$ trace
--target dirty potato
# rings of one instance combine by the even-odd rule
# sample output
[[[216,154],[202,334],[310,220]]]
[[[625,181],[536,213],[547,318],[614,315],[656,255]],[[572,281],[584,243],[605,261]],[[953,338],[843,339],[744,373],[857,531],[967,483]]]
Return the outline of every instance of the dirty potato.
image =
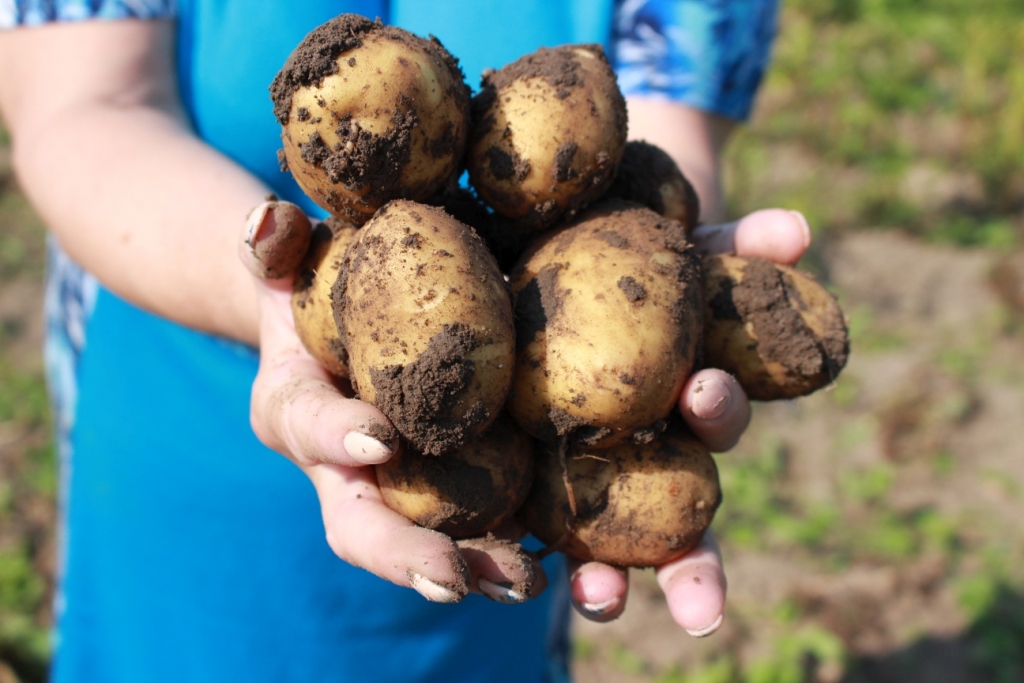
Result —
[[[455,539],[464,539],[482,535],[494,530],[513,515],[522,503],[531,486],[533,471],[533,440],[503,413],[482,435],[442,458],[425,456],[410,449],[405,449],[385,463],[376,466],[377,479],[385,503],[392,509],[421,526],[439,531]]]
[[[527,253],[513,273],[518,348],[515,377],[507,409],[527,432],[550,443],[562,437],[596,447],[608,447],[626,439],[649,440],[662,427],[694,366],[703,325],[704,302],[699,258],[687,240],[683,226],[635,204],[610,201],[588,211],[577,221],[547,236]]]
[[[595,450],[580,445],[559,453],[558,447],[542,446],[537,454],[535,482],[519,515],[529,531],[545,543],[580,561],[597,561],[620,566],[659,566],[684,554],[699,543],[721,501],[717,468],[708,450],[678,422],[653,442],[645,444],[622,444],[611,449]]]
[[[313,30],[294,51],[271,85],[274,113],[282,127],[283,161],[303,190],[323,208],[360,226],[386,202],[396,198],[423,200],[438,191],[460,168],[468,134],[470,93],[457,62],[436,39],[426,40],[405,31],[352,14],[344,14]]]
[[[849,352],[849,338],[844,316],[833,296],[809,275],[763,259],[717,255],[704,257],[706,298],[705,331],[705,365],[732,372],[751,399],[768,401],[805,395],[831,383],[845,365]]]
[[[350,223],[334,217],[330,217],[314,227],[309,249],[294,279],[291,306],[297,334],[306,349],[320,362],[323,367],[336,376],[348,377],[347,355],[334,320],[330,298],[333,285],[338,276],[346,250],[356,237],[357,228]]]
[[[514,365],[514,329],[509,292],[495,262],[478,236],[468,227],[437,208],[398,199],[388,204],[359,231],[331,293],[334,317],[349,355],[350,378],[361,399],[378,406],[416,450],[432,456],[452,451],[487,428],[498,415],[506,399]]]
[[[615,179],[606,196],[640,203],[661,215],[681,222],[689,234],[697,226],[699,217],[699,199],[692,185],[685,177],[673,159],[661,148],[643,141],[630,141],[626,145]]]
[[[513,220],[522,230],[533,231],[545,228],[600,197],[610,185],[625,144],[627,130],[625,102],[617,86],[615,76],[600,45],[566,45],[551,49],[543,48],[483,77],[481,92],[473,100],[473,128],[466,161],[470,179],[480,196],[498,213]]]

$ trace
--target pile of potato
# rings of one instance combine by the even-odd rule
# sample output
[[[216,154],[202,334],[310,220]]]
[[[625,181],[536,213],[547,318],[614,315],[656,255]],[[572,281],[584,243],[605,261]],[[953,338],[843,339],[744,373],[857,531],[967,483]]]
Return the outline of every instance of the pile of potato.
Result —
[[[314,30],[296,49],[271,86],[275,114],[282,126],[282,162],[309,196],[333,215],[318,226],[295,285],[293,308],[297,330],[308,349],[331,373],[349,378],[358,396],[382,409],[403,437],[400,452],[376,471],[386,504],[419,524],[462,539],[485,535],[516,515],[537,538],[573,557],[625,566],[659,566],[697,545],[721,501],[715,462],[674,410],[687,377],[702,365],[732,372],[752,398],[767,400],[804,395],[831,382],[846,362],[848,343],[844,318],[833,297],[806,275],[762,260],[699,256],[687,237],[699,218],[696,194],[666,153],[649,144],[627,142],[626,108],[613,72],[599,45],[572,45],[539,50],[483,77],[481,91],[472,99],[456,61],[439,43],[354,15],[343,15]],[[474,193],[456,184],[466,168]]]

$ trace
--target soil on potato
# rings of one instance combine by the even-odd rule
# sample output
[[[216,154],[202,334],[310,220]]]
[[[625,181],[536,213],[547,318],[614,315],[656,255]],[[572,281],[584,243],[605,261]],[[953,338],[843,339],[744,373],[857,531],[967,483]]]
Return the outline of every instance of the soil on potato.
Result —
[[[757,351],[763,361],[778,363],[797,376],[812,377],[827,369],[828,376],[835,377],[846,364],[849,349],[840,340],[845,339],[845,330],[840,330],[819,340],[800,315],[799,309],[806,308],[790,278],[764,259],[750,259],[743,272],[743,280],[734,286],[728,278],[720,278],[720,293],[710,300],[710,307],[716,319],[745,321],[751,326],[758,339]]]

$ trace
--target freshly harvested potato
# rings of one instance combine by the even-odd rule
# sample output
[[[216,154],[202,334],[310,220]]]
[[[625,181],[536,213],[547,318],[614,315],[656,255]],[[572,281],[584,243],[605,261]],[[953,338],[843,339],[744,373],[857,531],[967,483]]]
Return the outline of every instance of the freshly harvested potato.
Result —
[[[331,292],[334,317],[349,355],[350,378],[361,399],[378,406],[417,451],[437,456],[456,449],[488,427],[498,415],[506,399],[514,366],[515,336],[509,292],[495,262],[478,236],[469,228],[440,209],[404,200],[389,203],[359,231]]]
[[[519,515],[529,531],[545,543],[580,561],[597,561],[620,566],[658,566],[683,555],[699,543],[721,501],[717,467],[705,446],[682,427],[680,422],[648,444],[623,444],[611,449],[595,450],[580,446],[570,448],[560,456],[557,447],[543,446],[539,449],[534,483]]]
[[[512,274],[517,330],[516,372],[507,408],[519,425],[534,436],[550,443],[563,436],[594,447],[608,447],[629,438],[651,439],[676,403],[695,362],[703,325],[704,300],[699,258],[686,238],[683,226],[635,204],[609,201],[587,211],[578,221],[556,231],[531,248]]]
[[[700,207],[698,196],[673,159],[661,148],[643,141],[630,141],[626,145],[615,179],[606,196],[636,202],[644,205],[661,215],[681,222],[689,234],[698,224]]]
[[[398,28],[383,25],[354,14],[344,14],[314,29],[296,48],[270,86],[275,114],[282,127],[283,161],[303,190],[323,208],[360,226],[386,202],[396,198],[424,200],[439,190],[451,176],[459,174],[468,134],[470,93],[457,62],[436,39],[426,40]]]
[[[805,395],[831,383],[845,365],[849,354],[849,338],[844,316],[834,297],[809,275],[763,259],[717,255],[704,257],[706,298],[704,343],[705,365],[732,372],[751,399],[767,401]]]
[[[627,133],[625,101],[618,88],[614,74],[600,45],[567,45],[551,49],[543,48],[483,77],[481,92],[473,98],[473,130],[466,160],[471,182],[479,194],[496,212],[515,220],[520,229],[535,231],[549,226],[600,197],[610,185],[622,153]]]
[[[423,527],[437,530],[456,539],[472,538],[496,529],[520,507],[531,485],[533,473],[533,440],[503,413],[482,435],[442,458],[426,456],[407,448],[385,463],[376,466],[377,479],[385,503],[392,509]]]
[[[347,355],[335,322],[330,298],[332,287],[339,274],[347,248],[354,241],[358,229],[350,223],[334,217],[329,217],[314,228],[309,248],[294,280],[291,306],[297,334],[305,347],[329,372],[340,377],[348,377]]]

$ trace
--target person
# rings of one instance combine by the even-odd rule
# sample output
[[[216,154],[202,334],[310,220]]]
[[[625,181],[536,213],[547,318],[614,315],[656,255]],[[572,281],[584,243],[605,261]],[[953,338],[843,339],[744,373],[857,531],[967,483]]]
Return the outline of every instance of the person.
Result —
[[[603,42],[614,57],[629,104],[630,136],[659,144],[674,157],[699,191],[704,224],[693,234],[698,247],[795,262],[810,243],[810,231],[800,214],[769,209],[726,224],[718,157],[735,122],[747,116],[775,27],[776,1],[631,0],[478,2],[459,0],[320,0],[302,3],[225,0],[21,0],[0,6],[0,59],[0,110],[12,136],[14,166],[22,186],[53,233],[47,292],[47,368],[56,410],[61,458],[61,548],[52,681],[122,681],[565,680],[567,602],[589,619],[612,620],[625,608],[629,577],[612,566],[544,561],[550,587],[538,596],[514,595],[502,551],[463,553],[476,594],[452,606],[442,556],[458,549],[447,536],[415,527],[383,506],[369,464],[386,460],[395,448],[359,430],[380,411],[342,393],[300,346],[288,306],[289,280],[256,279],[236,256],[249,213],[271,191],[314,215],[323,215],[277,167],[278,134],[265,89],[303,34],[340,12],[355,12],[440,38],[471,77],[546,44]],[[710,533],[696,550],[656,571],[674,619],[695,636],[712,633],[721,622],[726,587],[720,555]],[[730,449],[749,422],[750,406],[736,382],[724,372],[705,368],[688,380],[679,408],[692,429],[715,452]]]

